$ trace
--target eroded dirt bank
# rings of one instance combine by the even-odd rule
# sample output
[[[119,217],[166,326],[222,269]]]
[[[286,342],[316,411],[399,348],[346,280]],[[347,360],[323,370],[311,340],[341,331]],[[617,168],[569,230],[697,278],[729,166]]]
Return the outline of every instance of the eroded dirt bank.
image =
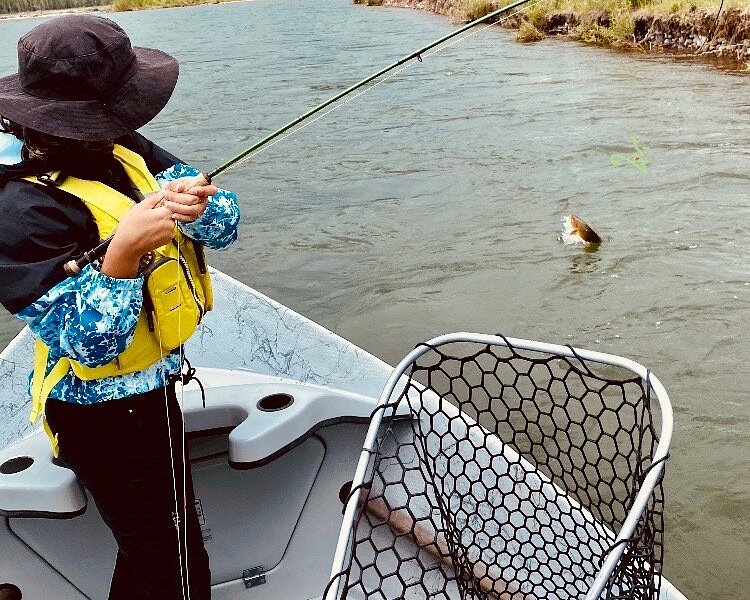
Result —
[[[584,42],[610,47],[654,53],[661,52],[688,54],[722,58],[743,66],[750,61],[750,13],[736,8],[724,9],[720,13],[694,7],[668,15],[658,14],[648,9],[633,11],[618,11],[602,10],[585,14],[568,11],[545,11],[542,3],[503,21],[502,26],[518,29],[518,41],[534,41],[548,35],[561,35]],[[419,9],[445,15],[456,21],[465,21],[480,15],[468,13],[473,5],[463,0],[364,0],[360,3]],[[484,5],[490,10],[500,7],[500,2],[495,5],[488,2]]]

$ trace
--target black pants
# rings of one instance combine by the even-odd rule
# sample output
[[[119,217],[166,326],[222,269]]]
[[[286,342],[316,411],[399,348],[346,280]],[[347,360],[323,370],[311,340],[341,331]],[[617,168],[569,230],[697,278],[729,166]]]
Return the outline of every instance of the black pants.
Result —
[[[192,479],[189,466],[183,455],[182,414],[176,399],[174,386],[170,384],[166,389],[162,388],[145,394],[88,405],[78,405],[51,399],[46,404],[46,417],[52,431],[58,434],[61,461],[73,470],[89,492],[118,544],[118,552],[108,600],[210,600],[210,568],[196,511]],[[183,480],[183,465],[187,465],[186,476]]]

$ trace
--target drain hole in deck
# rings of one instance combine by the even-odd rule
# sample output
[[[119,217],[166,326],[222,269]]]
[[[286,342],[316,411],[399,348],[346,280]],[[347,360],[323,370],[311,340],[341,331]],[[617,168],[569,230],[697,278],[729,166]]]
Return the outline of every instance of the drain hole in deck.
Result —
[[[18,473],[27,469],[34,463],[34,458],[27,456],[11,458],[0,465],[0,474],[5,474],[5,475]],[[2,596],[0,596],[0,600],[2,600]],[[0,591],[3,591],[1,587]]]
[[[2,583],[0,586],[0,600],[22,600],[22,594],[19,588],[13,584],[7,583]]]
[[[292,405],[294,401],[294,398],[288,394],[279,393],[266,396],[260,399],[257,404],[258,409],[262,411],[270,412],[282,410]]]

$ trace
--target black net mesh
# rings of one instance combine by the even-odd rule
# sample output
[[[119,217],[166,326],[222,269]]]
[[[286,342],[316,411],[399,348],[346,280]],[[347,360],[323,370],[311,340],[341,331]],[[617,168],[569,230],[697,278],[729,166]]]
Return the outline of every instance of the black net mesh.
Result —
[[[510,347],[462,342],[433,347],[413,364],[402,393],[391,404],[408,403],[412,418],[384,420],[371,462],[350,540],[350,551],[340,578],[339,597],[391,600],[431,598],[470,599],[500,598],[516,600],[585,598],[605,556],[610,552],[652,459],[660,426],[658,410],[652,410],[652,391],[641,378],[628,369]],[[663,490],[659,483],[602,595],[609,599],[657,599],[659,592],[663,550]]]

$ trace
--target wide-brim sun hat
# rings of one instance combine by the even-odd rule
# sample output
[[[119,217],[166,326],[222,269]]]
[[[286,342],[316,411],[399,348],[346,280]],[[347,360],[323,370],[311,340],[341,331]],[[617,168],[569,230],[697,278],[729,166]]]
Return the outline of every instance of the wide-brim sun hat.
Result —
[[[179,72],[178,62],[166,52],[151,48],[133,47],[127,35],[119,25],[103,17],[85,14],[75,14],[58,17],[37,26],[19,39],[18,46],[18,73],[0,79],[0,115],[25,127],[57,137],[88,141],[110,140],[132,132],[149,122],[164,108],[175,88]]]

